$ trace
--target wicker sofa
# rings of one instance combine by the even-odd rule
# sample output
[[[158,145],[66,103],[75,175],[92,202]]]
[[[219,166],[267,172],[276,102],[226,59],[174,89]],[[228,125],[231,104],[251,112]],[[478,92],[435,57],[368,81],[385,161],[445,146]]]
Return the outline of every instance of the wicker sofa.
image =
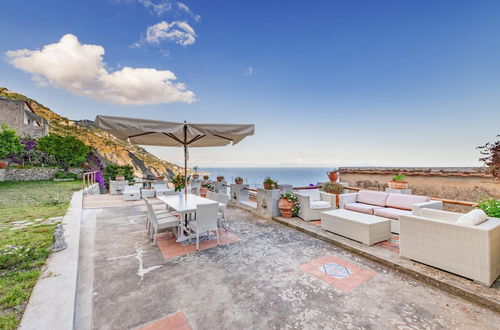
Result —
[[[302,219],[306,221],[317,220],[321,219],[321,213],[325,211],[336,209],[336,195],[324,192],[317,189],[303,189],[295,192],[301,207],[299,211],[298,216]]]
[[[430,208],[442,210],[444,204],[440,201],[431,201],[429,197],[425,196],[402,194],[390,193],[375,191],[362,190],[357,193],[341,194],[339,204],[340,208],[352,211],[359,212],[391,219],[391,232],[399,233],[399,217],[403,215],[420,215],[421,209]]]
[[[462,225],[455,222],[464,214],[430,209],[421,209],[420,216],[412,215],[404,215],[400,217],[400,256],[409,259],[419,262],[468,278],[490,287],[500,274],[500,218],[490,218],[480,224],[473,226]]]

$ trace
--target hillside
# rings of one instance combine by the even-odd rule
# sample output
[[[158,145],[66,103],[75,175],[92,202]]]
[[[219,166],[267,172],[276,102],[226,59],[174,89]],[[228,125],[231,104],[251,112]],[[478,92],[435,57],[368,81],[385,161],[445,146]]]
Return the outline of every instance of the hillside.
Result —
[[[182,169],[174,164],[162,160],[148,152],[142,148],[117,139],[108,133],[92,126],[90,121],[74,121],[59,115],[36,101],[21,94],[15,93],[3,87],[0,87],[0,97],[12,99],[20,99],[28,102],[37,115],[44,117],[50,122],[50,132],[62,135],[74,135],[88,145],[95,149],[104,160],[121,165],[130,164],[134,167],[135,175],[140,176],[144,176],[150,172],[155,175],[164,174],[170,171],[178,172]]]

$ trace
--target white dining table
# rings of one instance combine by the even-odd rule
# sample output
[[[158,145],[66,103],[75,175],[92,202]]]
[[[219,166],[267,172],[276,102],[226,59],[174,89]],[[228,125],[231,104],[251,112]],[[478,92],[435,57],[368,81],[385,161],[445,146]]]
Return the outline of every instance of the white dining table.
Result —
[[[218,203],[220,205],[218,202],[210,199],[201,197],[197,195],[191,194],[183,195],[159,196],[156,197],[163,202],[171,209],[179,213],[179,216],[183,230],[181,230],[181,236],[177,237],[177,242],[181,242],[190,239],[190,235],[187,235],[184,230],[187,225],[187,223],[190,219],[190,214],[195,213],[198,205]]]

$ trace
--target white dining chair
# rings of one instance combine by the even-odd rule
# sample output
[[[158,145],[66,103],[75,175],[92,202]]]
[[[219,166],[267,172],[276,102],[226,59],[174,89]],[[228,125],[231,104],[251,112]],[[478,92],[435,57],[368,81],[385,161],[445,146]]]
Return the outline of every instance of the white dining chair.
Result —
[[[191,242],[191,235],[194,231],[196,234],[196,249],[199,250],[199,237],[200,233],[207,232],[207,238],[210,231],[215,231],[217,239],[217,245],[220,244],[218,228],[218,211],[219,203],[212,203],[210,204],[201,204],[197,205],[196,212],[196,218],[194,221],[190,221],[188,226],[189,230],[190,240]]]
[[[146,197],[145,199],[148,212],[148,216],[149,224],[147,224],[148,229],[148,233],[152,241],[153,239],[153,245],[156,245],[156,237],[159,231],[164,229],[177,228],[178,232],[178,235],[180,235],[179,231],[180,229],[180,223],[179,218],[175,217],[170,213],[159,213],[155,212],[151,203],[150,203]]]

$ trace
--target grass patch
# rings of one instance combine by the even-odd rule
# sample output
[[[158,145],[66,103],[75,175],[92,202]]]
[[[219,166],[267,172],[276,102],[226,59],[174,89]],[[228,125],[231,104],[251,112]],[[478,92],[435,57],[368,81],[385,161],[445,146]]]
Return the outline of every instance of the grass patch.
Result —
[[[41,272],[41,269],[50,253],[50,247],[53,241],[52,236],[56,224],[49,224],[33,221],[35,219],[46,219],[50,217],[63,216],[69,205],[73,192],[82,189],[81,181],[56,182],[52,181],[32,181],[30,182],[0,182],[0,305],[0,329],[17,329],[19,323],[34,286]],[[12,230],[17,224],[12,221],[30,220],[16,230]]]

